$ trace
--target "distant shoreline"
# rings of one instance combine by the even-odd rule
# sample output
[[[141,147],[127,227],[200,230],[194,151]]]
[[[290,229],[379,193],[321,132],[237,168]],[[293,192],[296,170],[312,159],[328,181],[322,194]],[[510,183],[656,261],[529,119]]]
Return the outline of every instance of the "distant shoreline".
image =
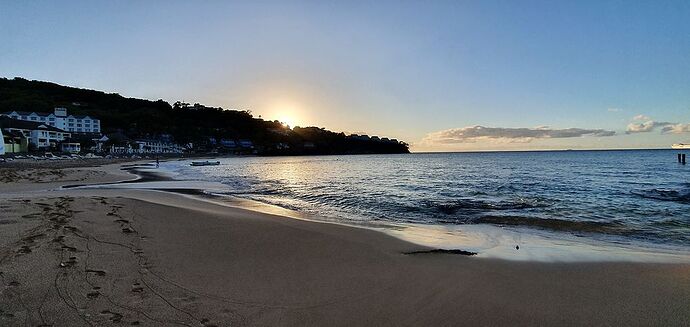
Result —
[[[550,149],[528,150],[481,150],[459,151],[420,151],[422,152],[411,151],[410,154],[432,154],[455,153],[500,153],[523,152],[578,152],[601,151],[681,151],[685,151],[689,149],[673,149],[669,147],[667,148],[628,148],[600,149]]]

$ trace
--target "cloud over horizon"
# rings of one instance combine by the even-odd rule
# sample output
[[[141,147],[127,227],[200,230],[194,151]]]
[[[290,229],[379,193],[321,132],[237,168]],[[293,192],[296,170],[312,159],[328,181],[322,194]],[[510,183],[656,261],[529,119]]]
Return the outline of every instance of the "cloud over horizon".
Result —
[[[661,134],[679,134],[686,133],[690,132],[690,123],[687,124],[670,122],[661,122],[652,120],[650,117],[643,115],[637,115],[632,118],[633,121],[645,121],[640,123],[636,122],[632,122],[628,125],[625,134],[643,133],[650,132],[656,130],[657,128],[661,128]]]
[[[638,123],[629,123],[626,130],[626,134],[642,133],[646,132],[650,132],[658,128],[658,127],[662,127],[667,128],[665,127],[675,124],[670,122],[660,122],[649,120],[644,122]],[[634,120],[639,120],[638,118]]]
[[[455,128],[429,133],[422,141],[431,144],[444,144],[473,143],[482,140],[488,140],[519,143],[527,143],[537,139],[570,138],[588,136],[593,136],[606,137],[615,135],[615,131],[611,131],[602,129],[585,129],[579,128],[553,129],[543,126],[532,128],[514,128],[488,127],[476,125],[460,128]]]

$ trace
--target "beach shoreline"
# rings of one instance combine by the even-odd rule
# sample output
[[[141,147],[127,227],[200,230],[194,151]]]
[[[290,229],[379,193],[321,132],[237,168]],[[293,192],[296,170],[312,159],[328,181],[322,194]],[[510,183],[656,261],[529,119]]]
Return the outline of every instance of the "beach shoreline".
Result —
[[[546,229],[484,224],[434,224],[406,223],[382,220],[374,221],[355,219],[336,219],[332,217],[310,214],[262,201],[254,200],[237,194],[225,184],[200,180],[191,180],[175,171],[142,163],[126,165],[123,169],[137,175],[137,179],[98,185],[72,185],[68,187],[103,188],[127,188],[144,189],[178,193],[216,204],[319,223],[330,223],[374,230],[421,246],[443,250],[455,250],[471,252],[482,258],[494,258],[518,261],[565,262],[611,262],[690,263],[690,255],[685,248],[666,244],[597,238],[595,234],[588,237]]]
[[[132,189],[59,189],[63,185],[113,183],[137,178],[121,170],[120,163],[100,167],[59,169],[58,177],[48,177],[50,170],[38,179],[3,183],[0,187],[1,274],[0,325],[46,324],[63,325],[96,325],[119,323],[163,326],[172,324],[212,326],[241,325],[614,325],[688,325],[690,319],[690,265],[617,262],[589,262],[567,263],[516,262],[445,253],[426,253],[433,249],[406,242],[377,231],[335,224],[312,222],[225,206],[170,192]]]

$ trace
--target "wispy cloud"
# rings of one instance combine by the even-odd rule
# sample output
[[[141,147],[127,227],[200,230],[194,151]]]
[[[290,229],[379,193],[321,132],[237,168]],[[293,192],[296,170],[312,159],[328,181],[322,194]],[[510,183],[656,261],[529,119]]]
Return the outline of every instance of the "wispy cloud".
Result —
[[[643,121],[641,120],[647,121],[652,119],[648,116],[640,114],[633,117],[633,120],[638,121]]]
[[[607,111],[610,112],[622,112],[623,110],[619,108],[608,108]]]
[[[504,128],[498,127],[468,126],[468,127],[448,129],[435,132],[428,134],[424,139],[424,143],[438,144],[472,143],[483,140],[503,142],[518,142],[523,143],[530,142],[536,139],[565,138],[569,138],[587,136],[598,136],[603,137],[616,135],[614,131],[599,129],[584,129],[580,128],[552,129],[545,126],[534,128]]]

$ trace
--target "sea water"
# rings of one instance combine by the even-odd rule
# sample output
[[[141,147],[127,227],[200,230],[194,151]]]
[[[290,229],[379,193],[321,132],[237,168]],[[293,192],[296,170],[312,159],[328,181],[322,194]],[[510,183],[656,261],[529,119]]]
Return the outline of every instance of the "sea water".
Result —
[[[245,199],[289,209],[320,220],[371,226],[407,226],[407,237],[441,230],[436,236],[446,233],[486,233],[484,227],[496,227],[504,231],[500,237],[517,233],[517,244],[538,234],[585,245],[592,240],[625,246],[685,250],[690,249],[690,167],[676,163],[676,150],[626,150],[622,151],[562,151],[451,153],[422,153],[394,155],[318,156],[290,157],[241,157],[221,158],[219,166],[191,167],[188,161],[174,161],[163,163],[161,167],[173,173],[176,179],[218,182],[227,188],[213,190],[214,194]]]

